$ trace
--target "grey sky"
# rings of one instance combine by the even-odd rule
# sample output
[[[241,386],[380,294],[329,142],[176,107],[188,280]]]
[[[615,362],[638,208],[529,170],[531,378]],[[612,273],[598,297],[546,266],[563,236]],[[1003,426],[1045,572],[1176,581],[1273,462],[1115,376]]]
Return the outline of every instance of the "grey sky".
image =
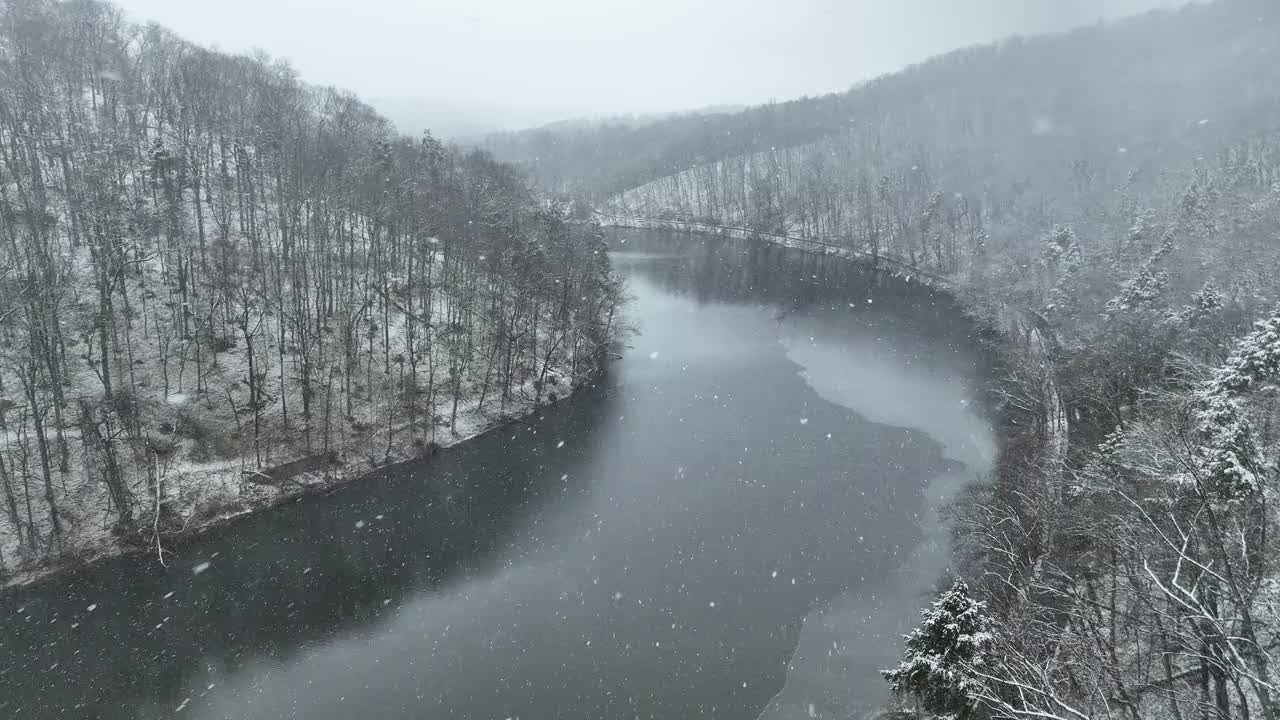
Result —
[[[856,82],[954,48],[1011,35],[1050,31],[1149,9],[1181,5],[1187,0],[366,0],[336,3],[325,0],[123,0],[119,2],[135,21],[154,20],[199,43],[235,52],[258,48],[290,62],[308,82],[335,85],[355,91],[404,124],[515,127],[574,116],[669,111],[719,104],[753,103],[844,89]]]

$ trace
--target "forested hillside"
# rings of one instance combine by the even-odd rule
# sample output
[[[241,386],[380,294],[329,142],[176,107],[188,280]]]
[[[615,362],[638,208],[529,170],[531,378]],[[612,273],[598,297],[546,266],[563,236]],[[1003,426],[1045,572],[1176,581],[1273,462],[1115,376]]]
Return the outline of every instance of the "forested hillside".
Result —
[[[819,138],[842,125],[830,122],[836,95],[816,100],[803,100],[730,112],[712,109],[646,121],[605,120],[599,123],[560,123],[517,132],[493,134],[477,140],[476,145],[517,166],[537,188],[548,194],[565,194],[597,200],[640,184],[721,157],[738,155],[776,144],[804,142]],[[815,115],[822,120],[792,127],[792,118]]]
[[[676,173],[619,166],[617,178],[654,177],[613,196],[602,208],[619,222],[659,218],[811,239],[941,276],[975,310],[998,322],[1015,314],[1030,320],[1012,325],[1004,372],[993,390],[1002,427],[1002,454],[995,477],[972,487],[955,507],[956,573],[907,645],[903,665],[886,673],[905,714],[1023,718],[1280,717],[1280,671],[1272,657],[1280,642],[1275,495],[1280,343],[1280,14],[1272,1],[1221,0],[1101,27],[953,53],[837,97],[777,107],[795,140],[736,154],[718,139]],[[803,139],[838,104],[842,127]],[[679,132],[654,147],[677,147]]]
[[[548,191],[573,191],[598,199],[697,167],[758,152],[798,147],[845,133],[875,144],[877,153],[930,151],[940,147],[975,155],[961,171],[978,178],[994,169],[1037,170],[1038,162],[1068,148],[1079,161],[1102,162],[1120,148],[1161,153],[1185,142],[1188,127],[1210,120],[1194,141],[1204,147],[1235,134],[1249,118],[1234,115],[1269,97],[1277,72],[1273,54],[1278,18],[1270,0],[1221,0],[1215,3],[1159,12],[1050,37],[1022,38],[952,52],[897,73],[861,83],[847,92],[770,104],[734,113],[706,113],[672,117],[638,127],[612,123],[596,128],[546,128],[490,137],[482,145],[527,171],[534,182]],[[1026,155],[990,157],[986,153],[1017,148]],[[879,171],[866,169],[874,184]],[[938,163],[949,158],[926,158]]]
[[[535,402],[561,398],[604,360],[619,299],[599,227],[535,202],[513,169],[482,153],[452,153],[429,135],[417,140],[395,137],[386,121],[346,92],[303,85],[287,65],[264,58],[230,56],[196,47],[156,26],[133,27],[110,5],[84,0],[0,0],[0,508],[0,576],[31,568],[53,557],[98,552],[117,542],[162,548],[170,535],[257,506],[304,485],[327,483],[455,441]]]

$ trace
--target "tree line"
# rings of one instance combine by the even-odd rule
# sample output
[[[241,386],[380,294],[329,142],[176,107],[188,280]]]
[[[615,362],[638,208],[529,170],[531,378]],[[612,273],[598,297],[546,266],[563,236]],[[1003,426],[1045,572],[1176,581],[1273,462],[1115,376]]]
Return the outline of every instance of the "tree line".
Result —
[[[97,549],[115,539],[160,545],[160,536],[221,514],[246,509],[280,491],[286,475],[270,469],[293,462],[309,472],[335,464],[375,464],[425,451],[538,401],[553,400],[603,366],[621,298],[600,228],[563,206],[536,202],[517,171],[482,152],[450,149],[431,136],[398,138],[387,121],[346,91],[305,85],[287,65],[262,56],[232,56],[197,47],[156,26],[133,26],[111,5],[90,0],[1,0],[0,5],[0,541],[0,574],[25,569],[59,555]]]

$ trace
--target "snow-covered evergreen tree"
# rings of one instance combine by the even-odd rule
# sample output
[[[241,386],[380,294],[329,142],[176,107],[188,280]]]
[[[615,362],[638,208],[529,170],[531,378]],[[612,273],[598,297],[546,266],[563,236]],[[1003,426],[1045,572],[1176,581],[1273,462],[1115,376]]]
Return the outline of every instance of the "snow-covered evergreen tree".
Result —
[[[1216,374],[1213,381],[1213,390],[1225,393],[1236,394],[1244,392],[1265,378],[1280,375],[1280,310],[1273,316],[1256,324],[1255,330],[1241,340],[1227,362]]]
[[[1170,316],[1170,321],[1180,326],[1190,328],[1202,325],[1204,321],[1217,315],[1226,305],[1226,298],[1210,279],[1192,297],[1191,303],[1184,307],[1181,311]]]
[[[1265,462],[1251,426],[1237,401],[1230,397],[1215,393],[1204,393],[1200,400],[1202,406],[1197,415],[1203,444],[1198,450],[1201,474],[1213,494],[1223,500],[1240,499],[1261,489],[1260,477]]]
[[[1049,292],[1049,303],[1046,310],[1055,314],[1069,316],[1074,314],[1079,299],[1078,286],[1079,275],[1084,265],[1083,253],[1074,230],[1069,227],[1062,227],[1055,230],[1052,240],[1047,243],[1044,255],[1044,262],[1056,278]]]
[[[1263,380],[1280,374],[1280,311],[1271,317],[1256,324],[1256,329],[1239,342],[1229,358],[1199,392],[1197,418],[1202,444],[1198,451],[1201,473],[1214,493],[1223,499],[1236,499],[1261,489],[1260,477],[1266,466],[1266,459],[1237,396],[1255,388]]]
[[[898,667],[881,672],[896,695],[915,697],[924,710],[935,716],[966,717],[973,708],[973,697],[980,684],[970,669],[984,664],[993,640],[990,630],[991,622],[986,613],[985,603],[972,598],[968,585],[962,580],[958,580],[926,610],[922,611],[923,621],[906,638],[904,655]]]

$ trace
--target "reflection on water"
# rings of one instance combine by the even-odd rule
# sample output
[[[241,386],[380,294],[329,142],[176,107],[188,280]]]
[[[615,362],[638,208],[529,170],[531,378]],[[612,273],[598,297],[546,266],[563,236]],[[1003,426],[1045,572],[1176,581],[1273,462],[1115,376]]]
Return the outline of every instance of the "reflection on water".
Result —
[[[841,263],[744,243],[698,242],[633,233],[616,258],[635,299],[628,313],[641,332],[610,374],[555,408],[418,464],[394,469],[328,497],[313,497],[253,518],[186,548],[167,571],[146,557],[124,559],[3,601],[7,622],[0,632],[0,712],[16,717],[169,717],[175,712],[206,718],[439,718],[751,717],[759,713],[783,686],[804,618],[857,594],[879,598],[880,628],[892,625],[921,589],[901,580],[903,564],[921,541],[927,491],[936,477],[981,471],[989,450],[988,430],[966,402],[981,371],[958,313],[917,286],[879,285]],[[879,679],[863,676],[844,683],[870,704],[881,697]],[[891,659],[897,644],[867,634],[862,656]]]

